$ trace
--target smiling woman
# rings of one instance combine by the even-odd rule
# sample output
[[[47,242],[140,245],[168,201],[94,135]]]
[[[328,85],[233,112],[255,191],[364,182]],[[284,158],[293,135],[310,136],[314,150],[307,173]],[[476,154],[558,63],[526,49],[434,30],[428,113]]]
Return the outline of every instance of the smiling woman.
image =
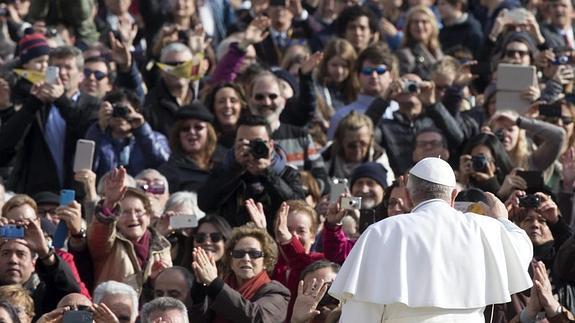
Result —
[[[195,284],[192,290],[193,303],[190,315],[191,321],[219,322],[225,320],[240,322],[282,322],[286,319],[290,292],[279,282],[271,280],[269,275],[273,272],[278,253],[276,245],[272,238],[264,229],[255,227],[252,223],[234,229],[230,238],[226,243],[223,259],[224,269],[224,279],[218,277],[218,270],[213,256],[206,254],[202,248],[194,249],[194,261],[192,265],[196,279],[201,284]],[[207,321],[208,316],[213,319]]]
[[[142,190],[124,187],[125,168],[117,168],[106,178],[105,189],[105,197],[98,205],[94,219],[88,228],[88,244],[95,268],[95,285],[105,281],[113,280],[123,282],[131,286],[140,293],[145,282],[164,268],[171,267],[172,263],[170,251],[170,243],[154,229],[149,227],[150,217],[153,213],[151,204],[146,194]]]

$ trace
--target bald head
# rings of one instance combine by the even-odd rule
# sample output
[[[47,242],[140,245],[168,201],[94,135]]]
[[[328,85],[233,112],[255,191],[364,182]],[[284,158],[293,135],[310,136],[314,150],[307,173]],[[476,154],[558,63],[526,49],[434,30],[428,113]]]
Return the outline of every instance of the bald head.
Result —
[[[71,293],[62,298],[56,307],[60,308],[68,306],[73,307],[73,308],[79,306],[77,305],[84,306],[90,306],[93,304],[92,303],[87,297],[82,294],[78,293]]]

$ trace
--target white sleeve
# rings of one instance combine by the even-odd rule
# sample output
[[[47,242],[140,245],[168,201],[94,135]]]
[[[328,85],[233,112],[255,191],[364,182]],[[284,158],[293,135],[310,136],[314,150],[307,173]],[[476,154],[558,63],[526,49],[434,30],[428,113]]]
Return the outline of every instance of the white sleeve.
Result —
[[[342,312],[339,323],[347,323],[370,322],[377,323],[382,322],[383,313],[384,311],[385,305],[365,302],[360,302],[352,300],[347,300],[342,307]]]
[[[505,229],[509,234],[508,236],[512,241],[514,248],[519,256],[520,257],[523,268],[529,268],[529,266],[533,257],[533,246],[531,241],[524,230],[520,228],[512,222],[507,219],[503,218],[498,218],[499,222],[502,223]]]

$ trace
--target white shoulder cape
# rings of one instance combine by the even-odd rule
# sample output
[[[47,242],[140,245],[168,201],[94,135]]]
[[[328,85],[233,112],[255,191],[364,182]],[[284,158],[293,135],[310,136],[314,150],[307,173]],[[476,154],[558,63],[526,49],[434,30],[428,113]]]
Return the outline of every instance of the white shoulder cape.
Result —
[[[342,301],[349,299],[379,304],[403,303],[410,307],[434,307],[454,309],[478,308],[491,304],[510,302],[510,295],[531,288],[532,282],[527,271],[532,257],[532,244],[525,232],[509,221],[468,213],[464,214],[452,208],[444,201],[430,200],[419,205],[411,213],[390,217],[372,225],[365,231],[356,243],[333,283],[329,293]]]

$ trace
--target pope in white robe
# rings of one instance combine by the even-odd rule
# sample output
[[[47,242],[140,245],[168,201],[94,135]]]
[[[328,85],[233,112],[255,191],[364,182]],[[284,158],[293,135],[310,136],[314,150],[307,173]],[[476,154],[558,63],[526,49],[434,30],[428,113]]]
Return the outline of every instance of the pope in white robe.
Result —
[[[387,218],[370,226],[359,238],[328,292],[343,303],[341,322],[353,322],[418,323],[439,322],[484,323],[483,310],[487,305],[510,302],[512,294],[528,289],[533,284],[527,271],[533,254],[531,242],[525,232],[507,219],[507,213],[503,204],[492,195],[487,194],[491,208],[489,216],[458,212],[452,206],[456,193],[452,191],[449,198],[416,200],[412,197],[416,206],[411,213]],[[408,192],[412,193],[410,182],[423,181],[448,187],[447,193],[455,188],[455,178],[450,166],[439,158],[426,158],[412,168],[408,182]]]

